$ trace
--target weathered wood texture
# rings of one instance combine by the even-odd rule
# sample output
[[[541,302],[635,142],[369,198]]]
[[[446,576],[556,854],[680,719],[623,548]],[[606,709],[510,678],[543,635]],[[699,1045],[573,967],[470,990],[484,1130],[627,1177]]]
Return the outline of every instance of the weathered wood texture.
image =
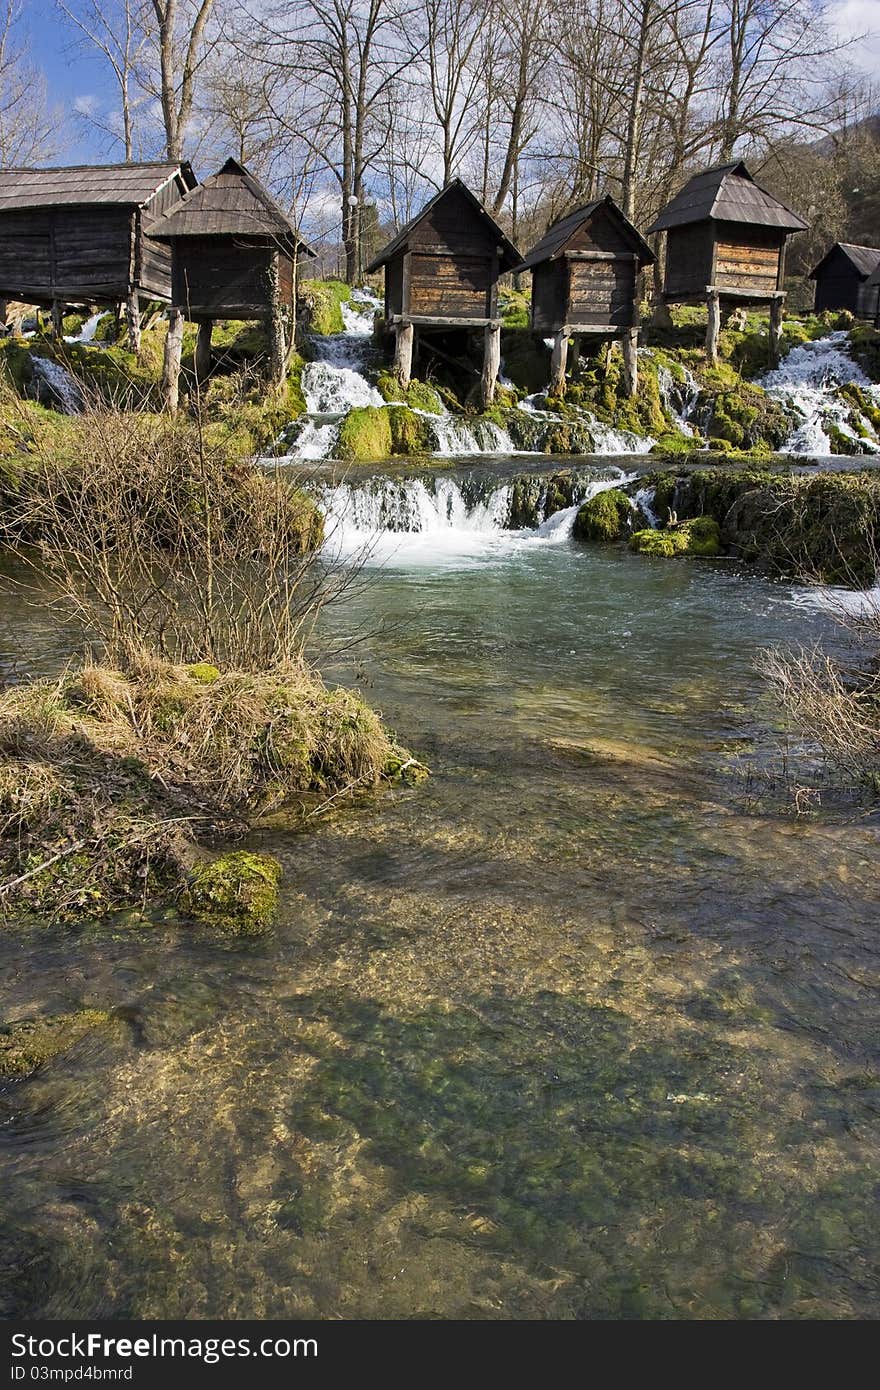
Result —
[[[880,284],[872,283],[872,277],[880,266],[880,248],[836,243],[812,271],[811,276],[816,282],[814,307],[816,312],[848,310],[858,317],[874,320],[880,307]]]
[[[715,238],[712,283],[721,290],[728,288],[744,291],[754,291],[758,296],[771,295],[781,287],[783,236],[774,228],[718,224]]]
[[[672,228],[667,232],[664,287],[664,295],[667,299],[684,298],[704,295],[707,286],[712,283],[714,247],[714,236],[712,224],[705,222],[700,224]]]
[[[33,171],[8,171],[0,174],[0,294],[48,306],[56,298],[65,303],[127,300],[132,292],[140,291],[145,298],[170,299],[170,258],[166,249],[149,240],[145,230],[165,203],[178,200],[191,178],[179,166],[147,166],[147,173],[133,179],[125,168],[112,167],[81,171],[43,171],[47,179],[24,182],[17,204],[15,174]],[[143,203],[135,204],[123,200],[146,193]],[[68,173],[78,175],[75,185],[60,177]],[[60,181],[60,193],[48,176]],[[48,200],[45,206],[38,204],[40,195]],[[95,201],[76,203],[90,195]]]
[[[654,260],[652,251],[608,196],[579,209],[552,225],[526,257],[522,267],[532,270],[532,328],[537,332],[554,336],[565,327],[603,336],[620,336],[637,323],[641,268]]]
[[[457,179],[427,204],[420,214],[392,239],[368,269],[385,268],[385,309],[388,320],[411,318],[429,326],[432,320],[445,326],[456,323],[484,324],[496,317],[496,289],[499,273],[519,262],[519,254],[465,186]]]
[[[203,318],[253,318],[266,314],[272,307],[273,270],[276,260],[286,264],[278,277],[282,307],[291,309],[293,301],[293,266],[289,257],[269,246],[249,244],[241,239],[208,236],[179,238],[173,244],[172,300],[195,322]]]

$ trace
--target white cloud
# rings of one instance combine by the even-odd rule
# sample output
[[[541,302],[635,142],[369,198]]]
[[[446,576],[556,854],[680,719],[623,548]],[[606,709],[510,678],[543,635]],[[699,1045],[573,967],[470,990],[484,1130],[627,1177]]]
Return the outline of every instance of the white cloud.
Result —
[[[93,95],[87,94],[83,94],[76,97],[73,104],[75,111],[80,115],[90,118],[94,116],[99,106],[98,99]]]
[[[865,72],[867,76],[880,81],[880,8],[876,0],[834,0],[828,12],[830,26],[842,41],[857,37],[860,41],[846,50],[846,61]]]

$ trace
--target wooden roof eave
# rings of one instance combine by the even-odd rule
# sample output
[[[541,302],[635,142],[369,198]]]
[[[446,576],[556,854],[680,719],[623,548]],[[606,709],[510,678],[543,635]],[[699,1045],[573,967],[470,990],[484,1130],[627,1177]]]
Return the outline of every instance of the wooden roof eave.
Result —
[[[495,220],[461,179],[454,179],[435,194],[425,205],[386,245],[365,268],[365,273],[375,273],[402,251],[406,250],[408,240],[415,228],[452,189],[459,189],[471,203],[477,212],[489,225],[495,237],[504,271],[514,270],[522,259],[521,253],[505,235]]]

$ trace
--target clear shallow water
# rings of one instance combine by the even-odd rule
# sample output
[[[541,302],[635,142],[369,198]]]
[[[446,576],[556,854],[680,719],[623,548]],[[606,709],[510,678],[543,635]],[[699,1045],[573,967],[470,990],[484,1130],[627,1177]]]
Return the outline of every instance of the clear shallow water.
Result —
[[[877,840],[869,823],[824,824],[755,813],[729,758],[772,718],[751,663],[758,644],[812,639],[833,631],[828,615],[725,565],[670,563],[569,545],[525,545],[513,539],[481,564],[450,552],[418,565],[400,554],[326,620],[327,648],[355,633],[363,640],[330,674],[354,680],[434,770],[431,782],[343,809],[309,835],[261,837],[287,868],[283,916],[271,937],[239,944],[165,927],[0,935],[0,971],[6,1019],[85,1004],[122,1007],[120,1021],[0,1098],[0,1166],[7,1200],[2,1264],[6,1311],[50,1316],[643,1317],[845,1317],[877,1315],[877,1078],[876,1074]],[[52,660],[49,633],[34,629],[31,645]],[[25,615],[12,603],[7,614],[27,646]]]

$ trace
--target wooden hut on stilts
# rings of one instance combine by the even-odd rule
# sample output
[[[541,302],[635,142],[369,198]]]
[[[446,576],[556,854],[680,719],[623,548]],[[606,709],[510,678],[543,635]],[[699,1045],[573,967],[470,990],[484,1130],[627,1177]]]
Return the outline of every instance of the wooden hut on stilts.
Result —
[[[404,227],[366,267],[369,274],[385,268],[385,319],[395,336],[395,372],[403,388],[409,385],[421,335],[453,329],[483,329],[484,335],[481,396],[484,407],[493,403],[499,369],[501,320],[498,312],[497,285],[499,276],[521,262],[521,255],[462,180],[456,178],[429,201],[417,216]]]
[[[815,281],[814,309],[817,314],[827,311],[849,310],[854,316],[874,321],[878,313],[878,279],[874,274],[880,267],[880,248],[836,242],[810,272],[808,277]]]
[[[591,344],[619,340],[622,346],[627,393],[634,394],[638,383],[637,352],[643,269],[655,260],[652,250],[608,195],[573,211],[552,224],[538,243],[529,251],[517,271],[532,271],[531,327],[536,334],[553,339],[549,393],[560,397],[565,391],[569,339],[574,339],[574,358],[577,363],[582,341]]]
[[[298,234],[292,223],[261,183],[240,162],[229,158],[221,169],[167,210],[150,231],[153,237],[171,247],[172,315],[166,347],[164,379],[166,399],[171,409],[176,408],[184,317],[199,324],[195,368],[197,379],[204,380],[210,371],[212,330],[215,319],[261,319],[266,322],[270,345],[270,378],[277,385],[284,380],[294,335],[296,286],[300,261],[316,254]]]
[[[8,169],[0,171],[0,300],[17,300],[51,309],[53,334],[60,338],[63,312],[67,305],[124,304],[131,351],[140,350],[141,300],[171,300],[171,258],[167,248],[150,236],[155,220],[197,183],[189,165],[183,161],[41,169]]]
[[[737,161],[696,174],[661,212],[648,232],[667,232],[663,302],[707,302],[706,352],[710,361],[716,360],[722,311],[736,306],[767,305],[770,311],[770,356],[774,361],[778,356],[784,304],[784,260],[786,239],[809,225],[756,182],[743,162]]]

